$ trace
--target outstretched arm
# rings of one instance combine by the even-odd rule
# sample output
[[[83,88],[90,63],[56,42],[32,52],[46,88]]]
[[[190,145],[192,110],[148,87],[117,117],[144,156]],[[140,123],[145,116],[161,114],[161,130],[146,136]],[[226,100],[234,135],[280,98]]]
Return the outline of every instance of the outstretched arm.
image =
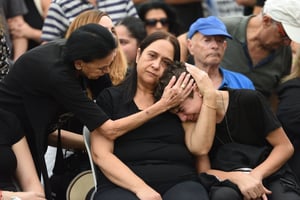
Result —
[[[122,135],[127,132],[136,128],[140,126],[152,118],[166,111],[182,102],[188,95],[192,89],[192,80],[188,80],[191,79],[183,73],[176,82],[175,76],[172,78],[167,86],[164,91],[162,98],[154,104],[144,110],[132,115],[116,120],[108,120],[103,124],[92,132],[92,133],[96,132],[103,135],[112,140]],[[181,89],[180,86],[184,83],[189,83],[185,89]]]

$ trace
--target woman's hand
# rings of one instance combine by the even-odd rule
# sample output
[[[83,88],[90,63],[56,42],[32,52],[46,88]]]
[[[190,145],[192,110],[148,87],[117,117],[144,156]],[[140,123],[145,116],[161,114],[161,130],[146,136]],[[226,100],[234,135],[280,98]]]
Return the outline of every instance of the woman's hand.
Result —
[[[136,195],[140,200],[162,200],[162,199],[161,195],[150,187],[146,187],[142,189],[137,192]]]
[[[12,196],[13,198],[14,196],[18,197],[23,200],[46,200],[45,195],[42,193],[35,192],[31,191],[27,192],[15,192],[3,191],[3,200],[10,200]]]
[[[175,77],[172,77],[168,84],[165,88],[161,98],[158,102],[162,102],[167,109],[168,110],[178,105],[185,100],[192,90],[194,81],[195,80],[191,79],[191,75],[184,72],[179,77],[177,81]]]
[[[191,74],[195,81],[199,90],[200,94],[203,96],[205,96],[207,92],[215,92],[216,90],[213,85],[213,84],[211,80],[206,72],[190,64],[186,63],[185,64],[187,71]]]
[[[259,199],[267,200],[267,196],[266,195],[271,193],[271,191],[264,187],[261,180],[259,180],[255,177],[250,174],[252,173],[237,172],[233,172],[235,177],[233,180],[233,182],[237,185],[244,197],[244,200],[248,200]]]

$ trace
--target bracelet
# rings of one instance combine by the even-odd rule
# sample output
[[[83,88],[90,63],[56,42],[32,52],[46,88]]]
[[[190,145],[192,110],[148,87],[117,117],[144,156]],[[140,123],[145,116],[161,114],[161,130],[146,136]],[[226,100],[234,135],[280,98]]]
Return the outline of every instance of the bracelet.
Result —
[[[204,105],[209,108],[215,110],[217,110],[217,107],[215,106],[213,106],[206,104],[204,101],[203,104]]]

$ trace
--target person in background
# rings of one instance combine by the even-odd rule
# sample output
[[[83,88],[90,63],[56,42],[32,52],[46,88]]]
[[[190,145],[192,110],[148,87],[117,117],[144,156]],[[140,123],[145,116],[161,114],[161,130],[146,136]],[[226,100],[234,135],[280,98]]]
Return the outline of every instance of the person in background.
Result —
[[[107,13],[111,18],[114,24],[118,21],[127,16],[133,16],[138,17],[136,9],[132,1],[130,0],[111,0],[107,1],[97,0],[89,0],[85,1],[79,0],[56,0],[51,2],[42,30],[42,41],[47,42],[59,38],[63,38],[65,35],[69,25],[75,18],[77,16],[81,13],[87,10],[97,9]]]
[[[91,131],[91,134],[103,134],[112,140],[141,125],[146,121],[159,114],[170,107],[178,104],[182,98],[183,92],[177,88],[172,86],[166,89],[165,97],[150,107],[136,114],[117,120],[112,120],[97,106],[93,100],[88,97],[85,91],[85,83],[86,79],[96,79],[110,72],[110,65],[114,58],[116,53],[117,43],[116,39],[108,29],[98,24],[87,24],[76,29],[68,39],[57,40],[35,48],[27,52],[18,59],[11,70],[0,83],[0,107],[3,109],[16,115],[20,122],[25,132],[38,174],[42,172],[47,199],[51,199],[49,187],[49,182],[44,160],[44,153],[48,140],[48,135],[58,128],[58,119],[61,114],[68,112],[74,113],[77,118]],[[82,147],[82,136],[74,137],[75,134],[67,135],[62,133],[63,142],[63,147],[74,148]]]
[[[244,15],[246,16],[250,15],[254,14],[252,15],[256,15],[260,13],[261,13],[262,10],[264,5],[265,0],[236,0],[236,1],[239,5],[243,5],[244,7]]]
[[[177,18],[180,25],[178,28],[178,33],[180,34],[186,32],[188,29],[190,24],[194,21],[200,17],[203,17],[203,11],[202,0],[159,0],[164,2],[172,7],[176,13]],[[147,2],[147,0],[133,0],[134,3],[138,10],[142,3]]]
[[[240,88],[255,89],[251,80],[250,80],[244,75],[240,73],[234,72],[223,68],[220,64],[223,58],[227,45],[226,38],[231,39],[233,38],[227,31],[224,23],[214,16],[211,16],[206,18],[200,18],[193,23],[190,27],[188,32],[188,36],[187,45],[189,52],[193,58],[196,67],[205,71],[211,79],[216,89],[229,88]]]
[[[242,16],[243,14],[243,6],[237,4],[236,0],[204,0],[203,3],[204,17],[213,16],[219,17],[232,16]]]
[[[10,62],[11,64],[25,52],[27,48],[27,40],[24,38],[15,37],[10,34],[11,31],[15,29],[15,27],[22,26],[23,23],[24,25],[24,20],[23,16],[28,12],[26,5],[23,0],[1,0],[0,3],[0,10],[1,22],[5,35],[9,49],[11,49]]]
[[[221,63],[223,68],[244,74],[253,82],[255,89],[261,92],[271,104],[274,110],[276,110],[277,102],[275,91],[279,83],[281,78],[290,73],[292,62],[292,56],[290,44],[292,40],[296,42],[300,42],[300,22],[297,8],[300,8],[300,1],[294,0],[281,1],[273,0],[266,0],[263,12],[257,15],[230,17],[222,17],[221,19],[224,23],[227,29],[228,33],[232,36],[233,40],[227,40],[227,48]],[[181,61],[187,61],[188,57],[187,42],[186,43],[187,34],[178,36],[181,46]]]
[[[138,48],[142,40],[146,37],[147,33],[146,34],[145,26],[142,20],[138,18],[134,17],[125,17],[120,21],[116,24],[115,29],[117,36],[119,39],[120,44],[123,51],[126,56],[129,70],[134,66],[136,60],[136,56]]]
[[[197,181],[197,177],[195,165],[195,159],[189,150],[187,146],[191,147],[192,136],[184,133],[180,122],[176,116],[168,112],[166,107],[164,112],[145,123],[136,129],[128,132],[124,135],[113,141],[99,134],[91,133],[91,148],[94,163],[98,166],[97,171],[97,178],[99,181],[99,186],[93,200],[123,199],[128,200],[148,199],[165,200],[182,200],[186,199],[193,200],[209,200],[206,192],[202,185]],[[112,119],[116,119],[136,113],[142,110],[146,110],[157,102],[153,95],[154,90],[161,76],[171,62],[180,58],[180,48],[177,40],[175,36],[167,32],[157,31],[147,36],[140,45],[136,60],[136,64],[127,78],[120,86],[105,89],[97,98],[97,103]],[[188,75],[185,80],[180,84],[175,83],[184,93],[188,94],[192,90],[193,80],[190,80]],[[184,73],[177,80],[181,80]],[[169,88],[169,84],[164,88]]]
[[[142,4],[140,6],[138,10],[138,14],[141,20],[145,23],[146,31],[148,35],[156,31],[164,31],[169,32],[175,35],[176,37],[179,33],[179,25],[176,13],[171,6],[163,2],[156,0],[152,1],[149,1]]]
[[[34,164],[24,133],[20,124],[17,118],[13,114],[6,111],[0,109],[0,125],[1,129],[0,136],[0,158],[1,162],[0,167],[0,199],[3,200],[13,199],[32,200],[46,200],[44,192],[43,187],[39,179],[35,170]],[[16,186],[16,182],[19,187],[18,189]]]
[[[72,32],[83,25],[91,23],[97,23],[105,27],[112,32],[117,39],[118,39],[118,37],[116,33],[115,27],[109,15],[106,13],[102,11],[98,10],[88,10],[78,15],[70,25],[66,33],[65,37],[68,38]],[[117,85],[121,83],[124,79],[127,72],[128,67],[126,63],[127,62],[126,57],[119,43],[118,45],[116,55],[111,65],[109,74],[111,81],[113,85]],[[92,90],[90,95],[94,100],[103,88],[94,81],[92,80],[90,85]]]
[[[11,32],[12,35],[17,38],[25,38],[27,41],[27,47],[26,51],[31,49],[41,44],[41,39],[42,29],[41,31],[44,22],[44,18],[46,17],[49,6],[50,6],[51,0],[24,0],[25,3],[28,10],[28,11],[23,17],[25,22],[18,26],[14,26]]]
[[[11,53],[9,48],[7,44],[7,41],[6,36],[2,25],[4,24],[0,23],[0,81],[6,76],[9,70],[10,63],[9,58]],[[1,23],[3,19],[0,15],[0,21]]]
[[[294,146],[295,150],[293,155],[289,161],[288,161],[291,167],[295,172],[300,181],[300,158],[299,160],[300,152],[300,136],[299,132],[300,112],[300,105],[299,103],[300,97],[299,93],[300,89],[300,53],[299,49],[295,57],[294,69],[291,74],[283,78],[279,87],[277,91],[279,102],[277,110],[277,116],[282,124],[283,127]]]
[[[298,8],[300,8],[300,1],[294,0],[281,1],[273,0],[266,0],[263,11],[257,15],[238,17],[232,17],[222,18],[222,19],[226,26],[228,31],[232,36],[234,40],[227,40],[228,46],[221,64],[224,68],[244,74],[252,81],[256,89],[262,93],[269,101],[275,110],[276,104],[276,99],[275,90],[276,90],[281,78],[290,73],[292,61],[292,57],[290,44],[292,40],[298,42],[300,41],[300,20],[298,12]]]
[[[170,110],[174,113],[181,119],[185,128],[194,129],[199,123],[199,117],[205,118],[211,118],[211,114],[215,116],[215,133],[206,135],[200,139],[203,143],[207,142],[211,147],[209,154],[202,154],[198,160],[197,166],[200,173],[199,177],[201,182],[206,186],[211,200],[251,200],[255,199],[274,200],[281,200],[285,199],[296,200],[300,199],[300,187],[297,179],[286,163],[289,158],[293,155],[294,149],[283,128],[263,96],[257,90],[237,89],[216,90],[216,95],[215,102],[211,101],[209,105],[202,99],[201,88],[206,88],[201,81],[202,77],[200,69],[191,65],[187,65],[187,70],[194,79],[198,88],[193,89],[193,94],[189,95],[180,105]],[[159,88],[164,88],[167,82],[173,77],[186,71],[184,67],[175,64],[169,66],[160,81]],[[200,112],[204,109],[208,108],[216,112]]]

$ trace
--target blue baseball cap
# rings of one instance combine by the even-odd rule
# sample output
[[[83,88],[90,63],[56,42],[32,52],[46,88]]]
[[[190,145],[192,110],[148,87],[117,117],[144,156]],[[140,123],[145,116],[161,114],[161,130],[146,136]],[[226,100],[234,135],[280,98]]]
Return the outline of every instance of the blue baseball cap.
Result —
[[[224,24],[221,20],[214,16],[210,16],[205,18],[200,18],[193,23],[190,27],[188,33],[188,38],[190,39],[196,32],[200,32],[202,35],[206,36],[210,36],[219,35],[232,39],[232,36],[228,33]]]

